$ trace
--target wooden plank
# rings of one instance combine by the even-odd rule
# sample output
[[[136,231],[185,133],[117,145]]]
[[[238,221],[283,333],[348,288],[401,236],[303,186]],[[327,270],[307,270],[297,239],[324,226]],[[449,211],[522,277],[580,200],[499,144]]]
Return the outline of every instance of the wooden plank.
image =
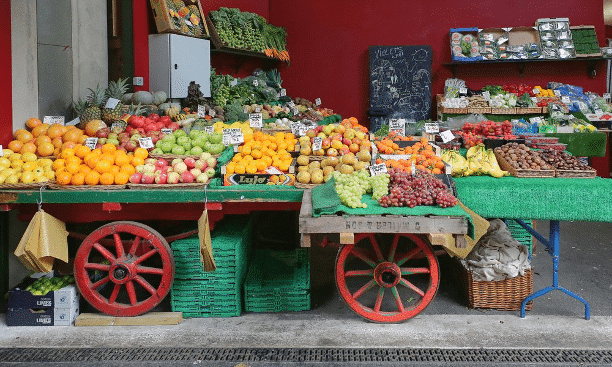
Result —
[[[302,203],[299,215],[300,218],[311,218],[312,216],[312,195],[311,190],[304,190],[302,198]]]
[[[427,236],[431,245],[433,246],[454,247],[455,245],[455,241],[452,235],[451,234],[437,233],[431,233]]]
[[[355,243],[354,238],[354,233],[340,233],[340,244],[353,244]]]
[[[468,226],[466,217],[434,217],[412,216],[403,217],[381,216],[322,216],[318,218],[310,218],[300,217],[299,222],[300,233],[369,233],[373,232],[380,233],[438,233],[467,234]]]
[[[306,234],[302,234],[300,235],[301,239],[300,243],[301,247],[311,247],[311,235]]]
[[[120,317],[94,313],[83,313],[78,316],[75,321],[75,326],[132,326],[155,325],[175,325],[182,322],[182,312],[150,312],[143,315],[132,317]]]
[[[467,248],[467,244],[466,241],[465,236],[455,236],[455,247],[459,249],[463,249]]]

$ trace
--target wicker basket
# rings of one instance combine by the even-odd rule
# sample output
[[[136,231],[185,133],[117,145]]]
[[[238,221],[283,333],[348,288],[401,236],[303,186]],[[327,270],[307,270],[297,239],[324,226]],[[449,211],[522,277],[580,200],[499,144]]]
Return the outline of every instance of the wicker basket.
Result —
[[[533,293],[533,269],[529,269],[524,275],[499,281],[478,281],[473,279],[473,273],[460,264],[464,274],[464,283],[467,288],[467,293],[471,308],[483,308],[512,311],[520,310],[522,302],[525,298]],[[526,306],[526,310],[532,310],[532,300]]]

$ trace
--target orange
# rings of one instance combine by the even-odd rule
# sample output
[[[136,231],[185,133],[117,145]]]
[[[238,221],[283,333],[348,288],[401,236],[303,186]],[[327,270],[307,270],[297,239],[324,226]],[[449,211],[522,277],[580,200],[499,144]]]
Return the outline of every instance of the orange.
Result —
[[[71,174],[67,172],[60,172],[56,174],[56,180],[57,184],[62,185],[69,185],[71,182],[72,174]]]
[[[56,171],[59,169],[64,167],[65,165],[65,160],[63,159],[58,159],[54,161],[52,165],[52,169]]]
[[[62,146],[63,142],[63,141],[61,137],[57,137],[57,138],[52,139],[52,144],[53,144],[55,148],[60,148]]]
[[[61,150],[60,158],[62,158],[66,159],[67,157],[74,156],[75,154],[75,150],[72,148],[66,148]]]
[[[266,165],[266,167],[271,165],[273,160],[272,159],[271,157],[266,155],[267,156],[262,157],[262,161],[264,161]]]
[[[61,151],[61,149],[59,148],[55,148],[53,154],[53,156],[58,157]]]
[[[75,156],[70,156],[65,159],[67,165],[71,163],[81,164],[82,162],[83,161],[79,158]]]
[[[33,139],[34,139],[34,137],[31,133],[27,131],[24,131],[16,135],[16,139],[22,142],[22,143],[26,143]]]
[[[257,168],[255,164],[253,163],[251,163],[246,166],[246,173],[253,174],[257,172]]]
[[[95,168],[93,169],[102,174],[104,173],[108,173],[111,169],[112,163],[106,160],[99,160],[95,166]]]
[[[132,159],[126,155],[124,154],[116,154],[115,156],[114,163],[119,166],[123,166],[129,164],[131,164],[130,163]]]
[[[44,135],[37,136],[34,140],[35,145],[39,146],[40,144],[45,143],[51,143],[52,141],[48,136]]]
[[[78,138],[82,135],[82,131],[78,129],[72,128],[67,131],[62,135],[62,139],[66,142],[70,141],[71,142],[77,143],[78,142]]]
[[[89,167],[92,169],[94,169],[100,161],[100,157],[96,155],[90,157],[87,162],[88,167]]]
[[[282,162],[284,163],[281,163],[278,167],[281,171],[286,172],[289,170],[290,163]]]
[[[103,154],[112,154],[116,151],[116,147],[114,145],[110,144],[107,143],[102,146],[101,150]]]
[[[67,149],[75,149],[76,147],[76,143],[71,141],[68,141],[63,143],[61,148],[62,150]]]
[[[235,169],[236,163],[234,162],[230,162],[230,163],[226,165],[226,172],[227,174],[231,174],[235,173]]]
[[[100,155],[102,154],[101,149],[97,148],[96,149],[92,149],[94,150],[90,151],[96,155]]]
[[[100,174],[97,172],[93,170],[92,170],[85,175],[85,183],[88,185],[93,186],[98,184],[100,179]]]
[[[23,154],[27,152],[35,153],[37,150],[37,148],[35,144],[31,142],[26,142],[26,143],[22,145],[21,150],[20,148],[19,153]]]
[[[18,140],[14,140],[8,143],[10,144],[6,147],[14,152],[18,152],[20,151],[23,144],[23,143]]]
[[[121,165],[120,170],[121,172],[125,172],[129,174],[131,176],[134,172],[135,174],[135,170],[134,166],[130,165],[131,164]]]
[[[30,129],[32,129],[42,124],[42,122],[40,119],[32,117],[33,118],[29,118],[26,122],[26,126]]]
[[[80,168],[80,164],[76,162],[69,162],[71,163],[67,163],[65,167],[68,173],[75,174],[79,172]]]
[[[113,174],[109,172],[105,172],[100,175],[100,183],[103,185],[112,185],[114,182],[114,176]]]
[[[114,180],[116,184],[121,185],[127,184],[129,180],[130,176],[130,174],[126,172],[119,172],[115,174],[115,176]]]
[[[237,153],[232,159],[233,162],[237,162],[243,159],[241,158],[243,157],[241,153]]]
[[[79,166],[79,172],[85,174],[89,173],[92,169],[86,165],[85,166],[84,164]]]
[[[72,175],[71,182],[72,185],[83,185],[85,181],[85,174],[80,172]]]
[[[246,167],[245,165],[241,163],[242,164],[237,164],[235,167],[235,173],[238,174],[244,174],[246,171]]]
[[[91,149],[89,147],[82,145],[80,146],[78,146],[75,151],[75,155],[80,158],[85,158],[85,156],[91,152]]]
[[[54,124],[50,126],[46,134],[52,139],[54,139],[62,136],[64,132],[63,130],[63,126],[62,126],[58,124]]]
[[[264,171],[267,167],[267,166],[266,162],[262,159],[263,160],[258,160],[255,162],[256,168],[257,166],[257,171]]]
[[[142,148],[138,148],[134,150],[134,156],[137,157],[142,158],[143,160],[147,158],[148,156],[148,152],[146,149]]]
[[[102,154],[100,157],[101,160],[105,160],[111,162],[109,163],[114,164],[115,160],[115,156],[110,154]]]
[[[114,166],[111,166],[111,170],[109,171],[114,175],[115,175],[120,172],[120,167],[116,165],[112,165]]]
[[[33,128],[31,132],[34,137],[37,137],[42,135],[46,135],[47,129],[48,131],[49,125],[47,124],[42,124]]]
[[[251,151],[251,155],[254,159],[258,159],[262,157],[262,152],[260,150],[256,149],[255,149]]]
[[[87,135],[83,134],[81,134],[78,139],[78,141],[77,139],[78,144],[84,144],[86,141],[88,137]]]
[[[131,164],[134,166],[143,165],[144,163],[144,159],[136,156],[134,156],[131,161]]]

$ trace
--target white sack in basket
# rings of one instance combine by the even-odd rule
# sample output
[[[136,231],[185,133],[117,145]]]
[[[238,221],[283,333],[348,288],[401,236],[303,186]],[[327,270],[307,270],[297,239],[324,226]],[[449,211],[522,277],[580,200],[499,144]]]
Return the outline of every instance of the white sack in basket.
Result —
[[[498,219],[490,221],[490,226],[486,234],[481,237],[465,260],[461,260],[465,267],[473,272],[473,279],[477,281],[497,281],[515,277],[521,275],[531,267],[528,255],[528,247],[519,243],[516,239],[514,239],[503,221]]]

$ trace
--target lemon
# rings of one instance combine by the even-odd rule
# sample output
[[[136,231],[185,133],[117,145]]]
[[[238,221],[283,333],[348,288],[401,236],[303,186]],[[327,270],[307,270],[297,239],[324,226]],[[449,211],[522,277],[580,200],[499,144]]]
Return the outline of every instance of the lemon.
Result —
[[[3,149],[3,154],[6,158],[7,157],[15,152],[9,149]]]
[[[3,173],[0,173],[0,184],[2,184],[7,180],[5,179],[9,176]]]
[[[37,183],[48,182],[49,180],[50,179],[44,176],[38,176],[36,177],[36,181]]]
[[[22,184],[23,183],[24,183],[28,184],[34,182],[35,178],[35,176],[33,172],[29,170],[28,171],[24,171],[21,177]]]
[[[38,160],[37,163],[39,166],[44,167],[51,166],[53,162],[52,160],[47,158],[43,158]]]
[[[41,176],[43,176],[45,172],[44,168],[40,167],[36,167],[33,171],[34,175],[38,177]]]
[[[12,168],[16,168],[21,167],[24,163],[21,159],[17,159],[12,161],[11,166]]]
[[[37,163],[33,161],[23,161],[26,162],[22,165],[22,169],[25,171],[32,171],[38,167]]]
[[[7,184],[17,184],[19,181],[19,176],[16,174],[14,174],[7,177],[4,183]]]
[[[6,157],[0,157],[0,167],[4,167],[3,168],[10,166],[11,161]]]
[[[53,171],[46,171],[44,174],[44,176],[48,178],[50,180],[54,180],[55,178],[55,172]]]
[[[2,171],[2,174],[5,174],[7,177],[11,175],[16,173],[17,171],[15,169],[11,168],[7,168]]]
[[[8,158],[10,161],[19,160],[21,159],[21,154],[17,153],[13,153],[9,155]]]
[[[21,159],[25,162],[36,162],[38,158],[35,153],[27,152],[25,153],[23,153]]]

